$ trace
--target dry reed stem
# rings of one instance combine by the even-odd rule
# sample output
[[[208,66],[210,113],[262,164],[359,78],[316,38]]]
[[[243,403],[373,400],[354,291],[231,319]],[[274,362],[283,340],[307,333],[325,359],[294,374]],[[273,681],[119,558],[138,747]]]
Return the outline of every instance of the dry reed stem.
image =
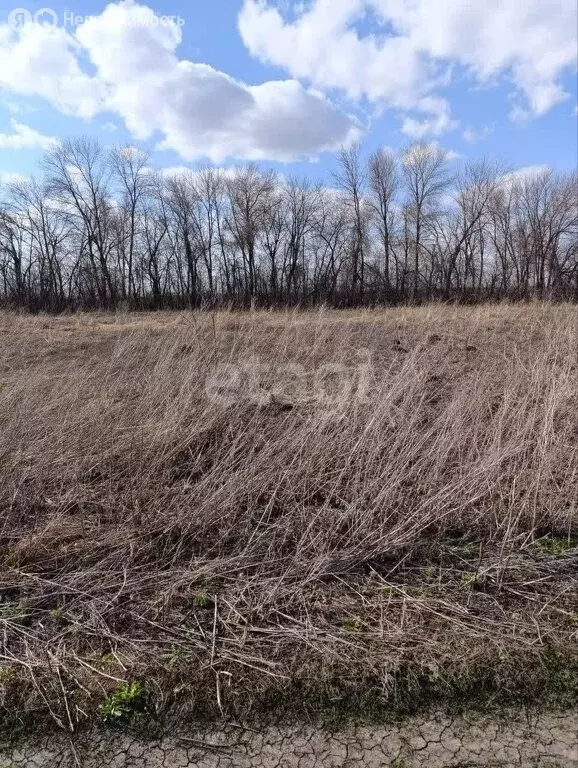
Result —
[[[71,690],[97,690],[134,677],[179,677],[182,685],[212,669],[220,699],[268,686],[268,681],[300,680],[338,667],[340,676],[363,674],[381,680],[386,692],[399,665],[442,678],[445,669],[493,654],[504,663],[522,653],[530,663],[543,648],[570,648],[576,637],[576,560],[578,463],[577,310],[571,305],[534,304],[513,306],[399,308],[385,311],[254,313],[38,316],[0,314],[0,531],[3,565],[0,574],[0,655],[5,668],[22,668],[34,687],[21,701],[23,709],[46,708],[72,729],[83,707],[73,707]],[[246,380],[223,402],[206,382],[240,371]],[[534,542],[543,537],[569,545],[550,554]]]

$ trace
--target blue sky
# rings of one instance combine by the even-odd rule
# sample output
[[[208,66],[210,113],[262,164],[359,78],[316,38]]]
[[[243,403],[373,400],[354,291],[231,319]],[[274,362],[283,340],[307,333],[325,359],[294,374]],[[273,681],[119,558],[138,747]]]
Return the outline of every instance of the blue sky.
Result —
[[[22,2],[0,0],[0,176],[4,179],[33,173],[45,149],[62,137],[87,134],[108,143],[132,143],[151,151],[151,163],[156,167],[192,166],[207,159],[223,166],[252,159],[287,173],[327,179],[335,164],[334,153],[341,144],[359,139],[365,152],[380,146],[400,148],[417,139],[437,142],[460,158],[489,157],[507,162],[512,168],[546,165],[562,170],[577,166],[576,0],[478,0],[451,4],[437,0],[217,0],[151,0],[147,2]],[[30,17],[47,3],[54,12],[55,25],[30,23]],[[15,7],[26,9],[28,24],[15,26]],[[93,17],[80,25],[70,24],[70,14]]]

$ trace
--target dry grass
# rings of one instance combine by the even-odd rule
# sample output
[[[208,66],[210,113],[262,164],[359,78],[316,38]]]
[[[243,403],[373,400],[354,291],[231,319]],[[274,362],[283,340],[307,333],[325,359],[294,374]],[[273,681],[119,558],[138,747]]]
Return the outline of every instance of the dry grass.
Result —
[[[250,709],[251,703],[290,691],[319,702],[366,692],[392,706],[412,699],[487,692],[488,696],[531,696],[565,686],[574,673],[564,666],[574,653],[578,627],[576,563],[578,462],[577,311],[574,306],[537,304],[466,308],[431,306],[386,311],[228,314],[77,315],[58,318],[0,315],[0,549],[0,686],[6,710],[50,714],[66,728],[77,727],[121,681],[142,680],[158,707],[210,706],[229,712]],[[261,386],[250,386],[248,362]]]

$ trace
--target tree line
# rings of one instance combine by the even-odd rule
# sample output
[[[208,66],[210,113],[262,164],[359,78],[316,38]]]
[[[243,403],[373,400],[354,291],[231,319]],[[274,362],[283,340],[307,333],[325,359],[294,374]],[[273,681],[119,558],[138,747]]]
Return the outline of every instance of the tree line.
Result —
[[[444,149],[419,142],[397,154],[382,148],[363,159],[358,145],[340,150],[331,182],[325,185],[283,176],[253,165],[231,169],[209,167],[169,174],[151,170],[147,154],[129,146],[106,149],[91,139],[66,140],[44,156],[41,177],[7,185],[0,190],[0,303],[31,310],[204,308],[208,307],[351,306],[442,300],[524,299],[532,297],[578,300],[578,176],[546,169],[527,174],[508,173],[500,164],[485,160],[466,163],[454,172]]]

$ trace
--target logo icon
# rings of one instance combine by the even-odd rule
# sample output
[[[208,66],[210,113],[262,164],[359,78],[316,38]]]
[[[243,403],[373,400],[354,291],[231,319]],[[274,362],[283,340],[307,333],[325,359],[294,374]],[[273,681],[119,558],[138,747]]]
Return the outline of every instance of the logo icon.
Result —
[[[14,29],[18,29],[33,22],[33,18],[32,14],[29,10],[22,8],[16,8],[9,13],[7,20],[8,26]]]
[[[54,26],[58,26],[58,15],[53,9],[49,8],[42,8],[34,13],[34,23],[43,25]]]

